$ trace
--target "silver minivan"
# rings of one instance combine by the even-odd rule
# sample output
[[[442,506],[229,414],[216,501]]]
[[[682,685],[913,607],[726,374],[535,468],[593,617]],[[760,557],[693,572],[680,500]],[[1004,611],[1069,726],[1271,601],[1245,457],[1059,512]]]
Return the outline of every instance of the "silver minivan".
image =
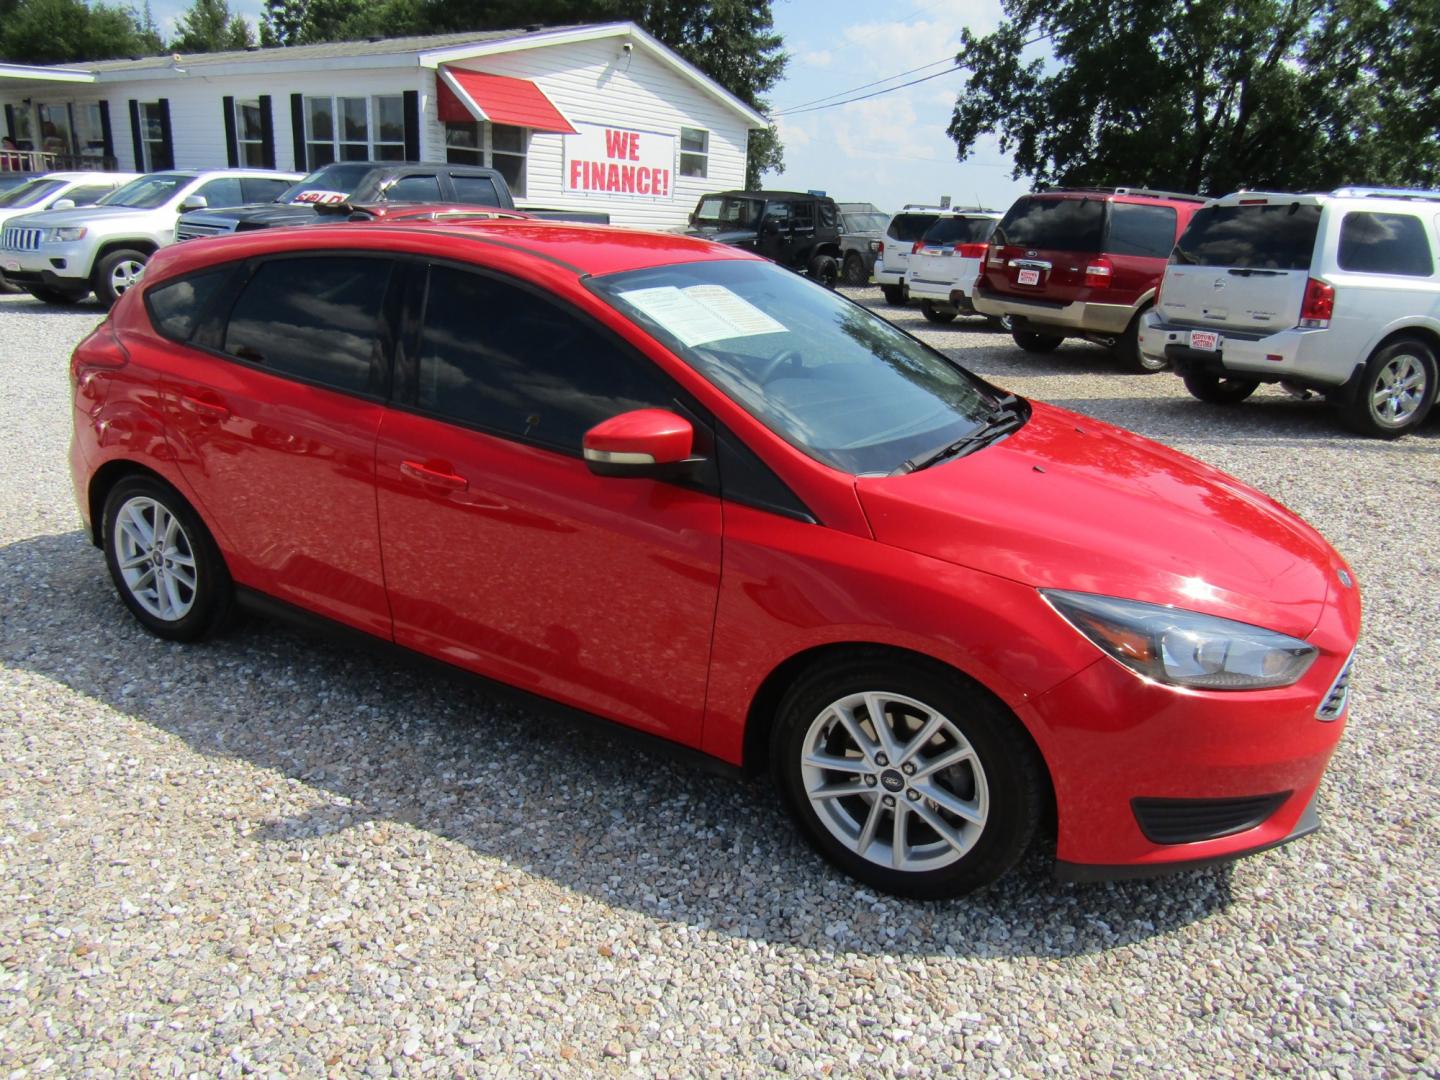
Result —
[[[1278,383],[1300,396],[1318,393],[1338,407],[1348,427],[1365,434],[1391,438],[1406,434],[1425,420],[1440,384],[1440,192],[1346,187],[1329,193],[1303,194],[1240,192],[1215,199],[1195,214],[1175,246],[1154,308],[1141,321],[1140,348],[1148,358],[1169,360],[1195,398],[1217,404],[1235,404],[1247,398],[1261,383]]]

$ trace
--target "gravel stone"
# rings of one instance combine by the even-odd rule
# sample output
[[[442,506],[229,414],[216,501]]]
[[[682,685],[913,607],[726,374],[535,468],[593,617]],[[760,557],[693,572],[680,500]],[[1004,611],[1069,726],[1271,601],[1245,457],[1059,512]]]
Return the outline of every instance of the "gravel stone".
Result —
[[[872,894],[831,870],[796,837],[767,783],[723,780],[639,751],[602,728],[557,722],[496,701],[473,687],[254,621],[215,643],[183,648],[148,637],[124,611],[79,527],[67,470],[69,352],[103,313],[0,295],[0,430],[8,453],[0,490],[0,1076],[739,1076],[1149,1074],[1244,1077],[1305,1071],[1352,1077],[1440,1074],[1436,930],[1440,920],[1440,753],[1435,736],[1440,669],[1440,422],[1394,444],[1349,437],[1326,407],[1267,388],[1234,410],[1195,403],[1172,375],[1124,376],[1100,348],[1070,342],[1049,357],[1024,354],[976,319],[936,327],[865,288],[848,292],[1004,387],[1131,428],[1205,460],[1268,492],[1316,525],[1353,562],[1368,603],[1348,729],[1320,793],[1321,834],[1235,865],[1149,881],[1080,886],[1056,884],[1040,854],[991,890],[957,903],[912,903]]]

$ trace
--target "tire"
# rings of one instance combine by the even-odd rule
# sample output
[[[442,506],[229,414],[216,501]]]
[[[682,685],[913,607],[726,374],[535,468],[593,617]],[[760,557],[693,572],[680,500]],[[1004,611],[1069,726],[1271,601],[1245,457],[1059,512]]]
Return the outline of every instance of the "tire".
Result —
[[[870,276],[862,257],[857,252],[850,252],[844,257],[842,283],[852,286],[863,286],[867,284]]]
[[[819,254],[812,257],[808,265],[808,272],[810,277],[827,288],[834,289],[838,283],[840,270],[839,262],[832,256],[827,254]]]
[[[1039,333],[1030,331],[1012,330],[1012,338],[1017,346],[1029,353],[1044,354],[1053,352],[1062,344],[1064,337]]]
[[[106,498],[103,521],[103,543],[107,566],[122,601],[141,624],[154,635],[167,640],[186,642],[198,640],[215,632],[228,620],[233,601],[233,586],[224,560],[204,524],[174,488],[152,476],[132,476],[117,483]],[[167,544],[159,548],[148,541],[158,525],[169,539]]]
[[[987,316],[986,321],[989,328],[1007,333],[1013,332],[1013,321],[1009,315],[1003,315],[1001,316]]]
[[[882,293],[886,302],[892,305],[903,306],[906,302],[905,288],[903,284],[881,284]]]
[[[87,294],[82,292],[76,293],[45,286],[35,285],[37,286],[26,286],[25,289],[32,297],[45,303],[64,306],[72,306],[80,302]]]
[[[1406,337],[1384,344],[1374,352],[1367,362],[1355,399],[1342,407],[1342,417],[1349,428],[1360,434],[1390,439],[1405,435],[1423,423],[1435,401],[1437,392],[1437,362],[1435,350],[1423,340]]]
[[[921,305],[924,316],[929,322],[943,324],[953,322],[958,313],[952,308],[944,308],[929,300],[924,300]]]
[[[93,289],[98,300],[107,307],[112,306],[129,287],[137,283],[149,256],[144,253],[131,249],[117,249],[106,254],[97,263],[92,278]]]
[[[1125,331],[1116,342],[1113,351],[1124,369],[1130,372],[1140,374],[1155,374],[1169,369],[1171,365],[1168,359],[1150,360],[1141,352],[1139,341],[1140,321],[1149,309],[1148,307],[1139,312],[1132,318]]]
[[[866,884],[896,895],[925,899],[952,898],[986,886],[1011,869],[1030,845],[1047,802],[1039,755],[1005,707],[957,673],[897,662],[880,654],[854,653],[813,667],[800,676],[781,701],[772,733],[771,764],[778,787],[808,840],[835,866]],[[970,752],[925,778],[900,771],[912,760],[882,757],[874,726],[875,706],[892,737],[917,739],[923,727],[940,725],[922,746],[891,746],[891,753],[910,750],[916,760],[932,763]],[[815,793],[844,785],[854,792],[838,798]],[[818,754],[845,763],[837,769],[816,765]],[[898,814],[902,851],[897,861],[894,848]]]
[[[1218,405],[1235,405],[1247,399],[1258,387],[1258,381],[1217,375],[1206,372],[1192,372],[1183,376],[1183,382],[1191,395],[1201,401]]]

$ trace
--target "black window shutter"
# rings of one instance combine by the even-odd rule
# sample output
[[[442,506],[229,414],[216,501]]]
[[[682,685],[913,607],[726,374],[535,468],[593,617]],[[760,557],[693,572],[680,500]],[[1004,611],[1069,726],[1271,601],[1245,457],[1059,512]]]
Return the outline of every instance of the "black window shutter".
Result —
[[[137,173],[146,171],[144,156],[139,102],[135,99],[130,99],[128,103],[132,134],[134,161],[134,168]]]
[[[291,111],[292,133],[294,153],[294,171],[303,173],[309,171],[307,165],[304,124],[304,114],[303,95],[296,93],[291,95]]]
[[[98,104],[100,117],[103,148],[104,165],[108,169],[114,169],[116,165],[113,132],[108,100],[100,100]]]
[[[271,96],[262,94],[259,98],[262,142],[262,163],[265,168],[270,169],[276,168],[276,162]]]
[[[171,125],[168,98],[161,98],[158,102],[160,114],[162,143],[165,161],[161,168],[172,170],[175,166],[175,160]]]
[[[226,95],[222,100],[223,118],[225,134],[228,166],[233,169],[240,165],[235,108],[235,97]]]
[[[405,155],[408,161],[420,161],[420,123],[417,91],[404,91],[403,99]]]
[[[18,143],[18,139],[16,135],[13,104],[5,104],[4,109],[6,128],[6,133],[12,140]]]

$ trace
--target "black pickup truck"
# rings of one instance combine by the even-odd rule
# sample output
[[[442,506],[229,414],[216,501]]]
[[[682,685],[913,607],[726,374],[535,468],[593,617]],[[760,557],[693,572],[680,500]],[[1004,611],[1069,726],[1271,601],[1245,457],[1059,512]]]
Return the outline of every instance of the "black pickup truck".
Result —
[[[753,190],[719,192],[703,196],[690,216],[689,234],[756,252],[833,288],[840,273],[840,218],[836,203],[830,198],[807,193]]]
[[[179,216],[175,238],[180,241],[226,233],[338,220],[356,209],[395,203],[476,205],[514,211],[514,201],[503,175],[494,169],[441,163],[371,162],[338,162],[322,167],[281,193],[274,202],[220,210],[195,210]],[[577,211],[524,209],[526,215],[542,218],[608,224],[608,214]]]

